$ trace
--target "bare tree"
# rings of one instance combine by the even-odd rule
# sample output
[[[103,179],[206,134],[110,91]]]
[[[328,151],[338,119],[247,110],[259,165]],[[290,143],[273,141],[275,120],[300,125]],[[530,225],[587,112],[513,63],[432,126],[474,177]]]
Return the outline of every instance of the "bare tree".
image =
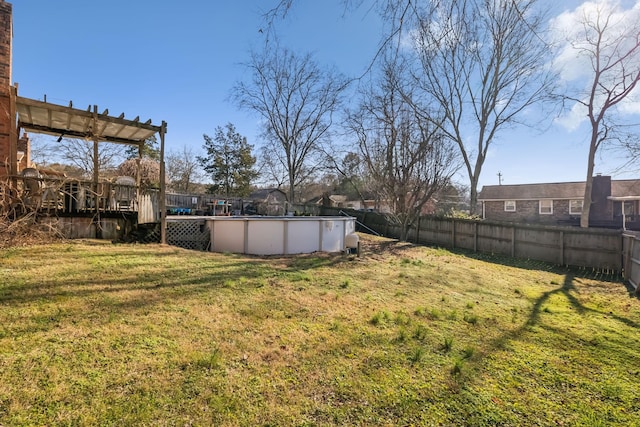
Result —
[[[298,55],[288,49],[273,45],[267,45],[262,53],[252,53],[250,62],[246,65],[251,72],[251,81],[239,82],[233,87],[232,98],[239,107],[257,113],[263,120],[263,137],[270,155],[270,160],[277,162],[287,174],[289,197],[291,201],[296,200],[296,188],[315,171],[320,164],[318,148],[328,138],[333,114],[339,106],[341,92],[344,88],[343,78],[333,71],[321,69],[309,54]]]
[[[199,167],[199,163],[196,156],[192,152],[191,148],[184,146],[181,152],[172,151],[167,154],[166,159],[166,171],[167,179],[172,190],[177,192],[192,193],[196,187],[196,183],[201,177],[201,173]]]
[[[592,201],[591,197],[596,154],[606,143],[620,138],[621,134],[620,109],[625,100],[630,100],[640,79],[640,10],[637,3],[634,9],[626,11],[622,10],[618,2],[603,0],[582,5],[572,13],[565,14],[556,19],[555,24],[564,26],[566,43],[560,51],[557,61],[558,65],[563,65],[563,60],[568,55],[573,58],[574,65],[582,68],[572,76],[585,85],[572,92],[570,88],[564,98],[571,101],[573,114],[588,119],[590,127],[589,149],[584,199],[580,223],[581,227],[588,227]],[[589,74],[585,79],[583,74],[585,70]]]
[[[424,119],[424,110],[418,111],[414,108],[421,103],[414,97],[412,87],[406,83],[403,73],[403,69],[394,62],[386,62],[382,69],[382,76],[363,95],[359,109],[349,117],[349,126],[356,136],[360,153],[369,174],[377,184],[376,189],[380,200],[388,205],[394,218],[401,226],[401,240],[406,240],[408,231],[420,215],[425,204],[432,199],[435,194],[449,184],[453,175],[457,171],[456,150],[452,142],[443,135],[439,127],[433,124],[437,118]]]
[[[339,178],[338,189],[340,194],[344,194],[352,198],[357,197],[361,202],[364,207],[366,198],[365,196],[375,184],[368,176],[365,165],[358,152],[349,151],[340,158],[333,153],[326,153],[327,157],[327,161],[329,168],[337,172]]]
[[[446,136],[456,143],[462,156],[469,180],[471,214],[475,213],[477,202],[477,187],[489,148],[501,130],[518,123],[526,109],[549,96],[554,79],[545,64],[549,46],[539,37],[544,24],[543,15],[536,11],[537,0],[447,0],[428,3],[425,10],[416,12],[415,46],[422,62],[415,76],[422,84],[422,88],[442,111],[444,119],[439,126]]]
[[[63,162],[77,167],[84,171],[85,179],[94,176],[96,163],[94,146],[95,142],[78,139],[70,139],[64,138],[56,148],[57,152],[57,157]],[[98,171],[102,173],[113,173],[118,165],[125,157],[125,145],[110,143],[99,143],[97,151],[98,155],[97,160]]]
[[[272,186],[279,189],[283,189],[288,181],[287,172],[279,160],[279,156],[274,153],[272,145],[263,145],[260,149],[258,165],[258,175],[263,178],[263,182],[261,184],[268,186]]]
[[[489,148],[502,129],[518,124],[528,108],[549,96],[555,79],[545,66],[550,50],[541,35],[546,23],[543,12],[538,9],[539,0],[375,0],[373,4],[359,0],[340,0],[346,9],[354,9],[366,5],[378,11],[387,27],[379,42],[379,47],[369,66],[370,70],[376,60],[383,57],[386,49],[393,45],[400,50],[409,45],[416,49],[422,65],[416,71],[416,78],[420,81],[425,92],[431,95],[433,101],[444,113],[444,121],[433,122],[444,134],[458,145],[469,180],[471,214],[477,209],[477,187]],[[295,0],[280,0],[264,17],[271,28],[276,20],[285,16],[295,5]]]

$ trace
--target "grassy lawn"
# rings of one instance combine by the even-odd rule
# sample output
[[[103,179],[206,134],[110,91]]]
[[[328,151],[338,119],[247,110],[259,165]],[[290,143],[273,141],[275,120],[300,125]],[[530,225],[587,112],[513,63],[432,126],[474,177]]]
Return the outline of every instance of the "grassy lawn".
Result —
[[[619,280],[538,263],[452,252],[366,237],[363,257],[317,254],[294,257],[253,257],[195,252],[167,246],[113,244],[89,240],[0,250],[0,426],[28,425],[271,426],[383,425],[512,426],[640,426],[640,303]]]

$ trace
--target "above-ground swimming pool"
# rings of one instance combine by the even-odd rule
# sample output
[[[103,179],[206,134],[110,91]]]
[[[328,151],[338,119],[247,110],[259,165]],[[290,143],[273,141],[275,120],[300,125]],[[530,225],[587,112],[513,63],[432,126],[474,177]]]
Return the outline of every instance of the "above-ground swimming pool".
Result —
[[[320,252],[338,252],[356,248],[358,240],[355,230],[355,218],[350,217],[225,217],[205,217],[205,222],[210,233],[210,251],[240,253],[256,255],[281,255]]]

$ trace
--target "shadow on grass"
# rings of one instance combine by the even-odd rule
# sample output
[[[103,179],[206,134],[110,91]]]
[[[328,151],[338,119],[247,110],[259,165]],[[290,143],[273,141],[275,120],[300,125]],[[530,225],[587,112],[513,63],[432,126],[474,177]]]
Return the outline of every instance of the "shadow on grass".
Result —
[[[555,289],[545,292],[535,301],[528,319],[526,323],[520,328],[512,333],[512,339],[518,336],[530,326],[534,326],[540,324],[540,314],[544,311],[543,306],[551,297],[558,294],[562,295],[579,314],[583,315],[587,313],[592,313],[610,317],[632,328],[638,328],[640,325],[639,323],[621,316],[617,315],[612,312],[607,312],[587,307],[580,302],[572,293],[579,291],[574,284],[575,278],[573,274],[566,274],[563,285]]]
[[[270,278],[277,278],[280,273],[277,269],[265,263],[254,263],[249,259],[243,257],[200,254],[196,257],[185,256],[185,251],[180,249],[138,251],[125,247],[110,251],[106,254],[86,253],[82,251],[65,251],[63,247],[56,255],[55,261],[50,260],[51,253],[35,251],[34,259],[21,260],[10,269],[5,283],[0,284],[0,306],[5,324],[38,323],[38,331],[55,327],[60,317],[95,316],[107,318],[111,314],[134,313],[151,309],[157,305],[179,303],[180,299],[198,297],[216,290],[230,289],[236,292],[250,292],[267,284]],[[65,269],[47,269],[47,263],[65,265]],[[48,316],[52,318],[50,322],[38,321]],[[149,252],[153,253],[153,262],[149,261]],[[22,328],[25,333],[30,328]],[[46,313],[59,313],[52,316]]]
[[[640,327],[640,323],[634,320],[620,316],[610,311],[605,311],[592,308],[586,306],[574,295],[580,291],[575,284],[575,275],[571,273],[567,273],[561,286],[545,292],[536,299],[533,305],[526,321],[518,328],[508,332],[498,337],[488,344],[489,351],[497,351],[505,348],[508,342],[520,340],[524,339],[524,335],[528,333],[532,327],[543,325],[542,315],[548,313],[544,305],[553,297],[559,295],[566,299],[571,307],[580,317],[590,313],[608,317],[631,328],[636,328]],[[583,341],[584,339],[576,336],[567,328],[561,329],[549,325],[545,325],[545,329],[551,331],[556,335],[565,337],[568,340]],[[475,363],[481,363],[483,356],[475,360]],[[629,353],[634,353],[634,349],[628,349]]]

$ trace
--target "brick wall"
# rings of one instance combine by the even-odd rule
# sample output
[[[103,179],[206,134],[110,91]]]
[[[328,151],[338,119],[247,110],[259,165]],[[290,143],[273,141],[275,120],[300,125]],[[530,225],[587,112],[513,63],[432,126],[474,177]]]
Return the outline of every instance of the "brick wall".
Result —
[[[12,5],[2,0],[0,0],[0,176],[9,175],[9,161],[11,157],[12,146],[11,142],[12,132],[11,96],[12,62],[12,38],[13,34],[12,25]]]
[[[539,200],[518,200],[516,203],[516,212],[508,212],[504,210],[504,201],[487,201],[484,206],[485,218],[492,220],[505,221],[535,224],[555,224],[559,221],[566,221],[573,217],[577,217],[580,215],[569,215],[569,200],[553,200],[553,214],[539,214]]]

